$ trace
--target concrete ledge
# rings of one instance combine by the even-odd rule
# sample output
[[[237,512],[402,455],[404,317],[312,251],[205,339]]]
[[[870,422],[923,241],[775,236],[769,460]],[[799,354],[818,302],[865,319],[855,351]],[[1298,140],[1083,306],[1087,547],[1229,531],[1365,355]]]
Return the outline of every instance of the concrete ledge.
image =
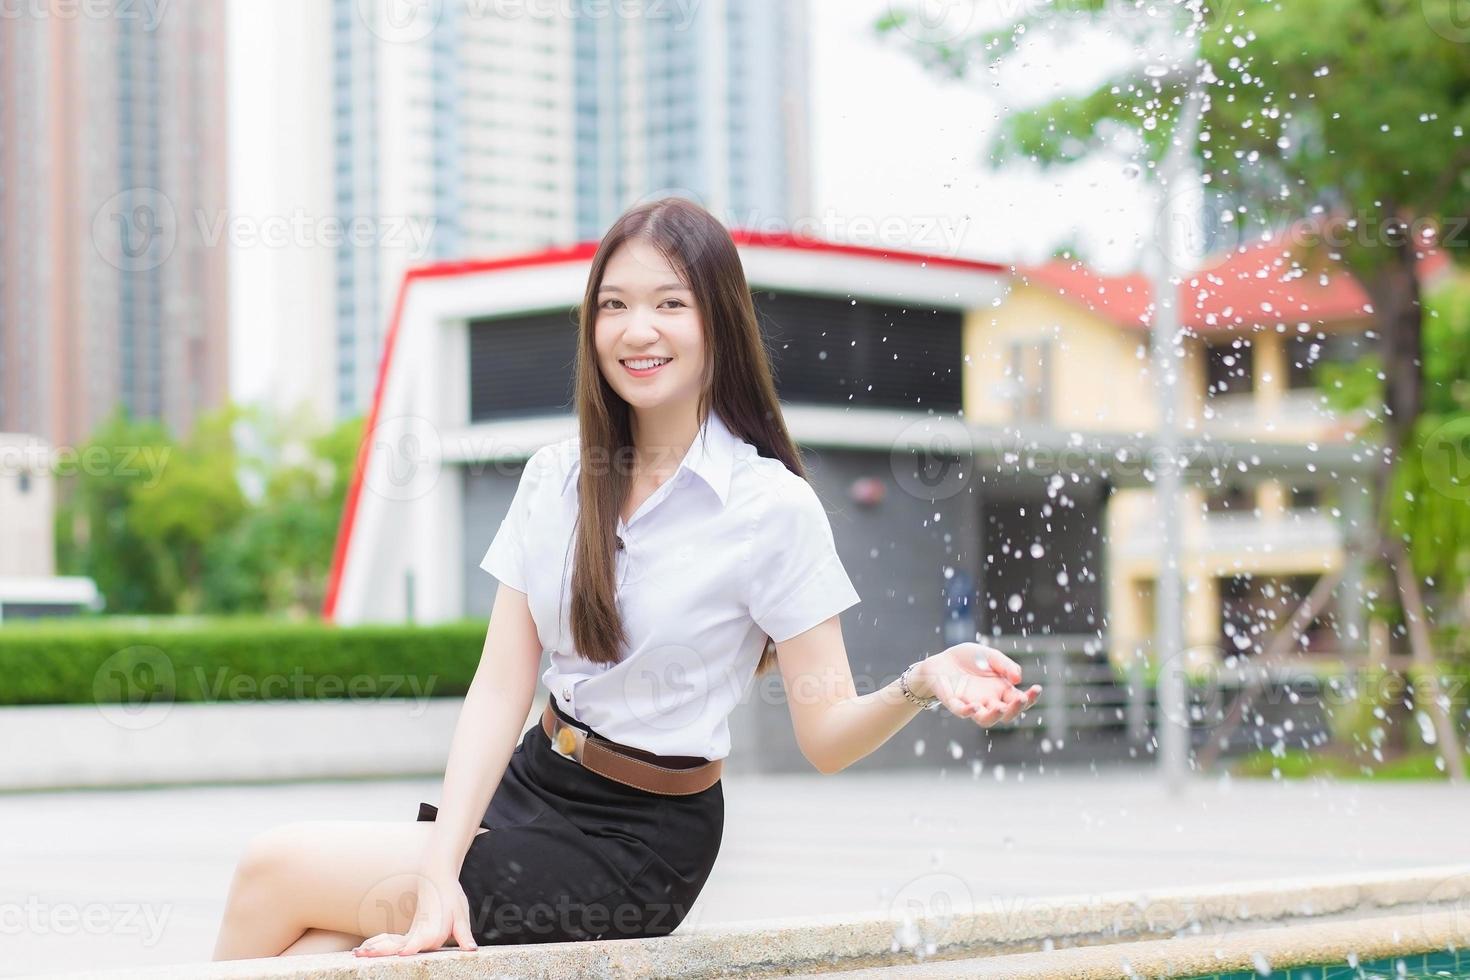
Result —
[[[1398,916],[1251,930],[1220,937],[1144,941],[976,959],[940,962],[908,967],[838,973],[846,980],[890,980],[907,977],[940,978],[954,977],[1017,980],[1107,980],[1127,976],[1160,977],[1194,977],[1238,971],[1256,974],[1264,967],[1271,973],[1311,965],[1362,964],[1421,953],[1465,949],[1470,943],[1470,918],[1454,911],[1422,915]],[[793,975],[790,980],[833,974]]]
[[[1118,976],[1124,949],[1189,965],[1171,976],[1251,967],[1260,942],[1248,929],[1309,923],[1323,930],[1298,941],[1295,928],[1266,930],[1282,938],[1275,955],[1313,955],[1339,961],[1351,951],[1364,960],[1399,952],[1421,952],[1470,943],[1470,864],[1416,870],[1104,895],[983,900],[971,908],[952,908],[942,902],[916,903],[913,918],[824,916],[751,922],[699,929],[656,939],[491,947],[472,952],[447,949],[405,958],[359,959],[348,952],[69,975],[170,980],[189,978],[286,978],[435,977],[668,977],[772,976],[922,965],[927,971],[967,962],[966,975],[974,975],[976,957],[1000,957],[1033,971],[1073,947],[1092,947],[1100,973],[1077,973],[1067,964],[1043,973],[992,974],[996,976]],[[1387,938],[1376,945],[1357,940],[1370,929]],[[1218,949],[1236,959],[1200,959]],[[1342,945],[1352,935],[1357,946]]]

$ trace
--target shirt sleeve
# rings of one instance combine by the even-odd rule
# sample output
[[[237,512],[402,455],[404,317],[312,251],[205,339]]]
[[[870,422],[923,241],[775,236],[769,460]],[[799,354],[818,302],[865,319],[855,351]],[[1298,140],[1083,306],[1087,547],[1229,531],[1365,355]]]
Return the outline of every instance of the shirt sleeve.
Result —
[[[546,446],[538,450],[529,458],[522,471],[518,485],[508,510],[479,566],[502,583],[523,593],[527,591],[525,565],[527,531],[533,507],[543,485],[550,485],[547,476],[552,447]]]
[[[802,478],[785,483],[773,497],[762,520],[758,522],[748,570],[747,598],[750,616],[767,636],[779,643],[808,630],[845,609],[861,601],[835,549],[834,538],[825,509],[810,484]]]

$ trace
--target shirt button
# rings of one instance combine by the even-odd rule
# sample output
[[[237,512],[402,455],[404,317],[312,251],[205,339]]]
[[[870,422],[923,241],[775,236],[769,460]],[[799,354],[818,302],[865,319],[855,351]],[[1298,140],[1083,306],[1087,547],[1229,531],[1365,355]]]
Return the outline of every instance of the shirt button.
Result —
[[[571,696],[571,688],[567,686],[562,689],[562,695],[564,700],[570,700]]]

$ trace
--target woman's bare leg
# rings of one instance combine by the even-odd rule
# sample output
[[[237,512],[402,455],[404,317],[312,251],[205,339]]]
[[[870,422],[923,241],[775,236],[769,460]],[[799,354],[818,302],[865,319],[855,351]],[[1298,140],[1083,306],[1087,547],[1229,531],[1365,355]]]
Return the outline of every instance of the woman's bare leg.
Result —
[[[419,861],[434,828],[430,821],[313,820],[282,824],[252,837],[234,873],[215,949],[213,960],[243,959],[279,955],[295,946],[310,929],[366,937],[385,932],[405,933],[416,909]],[[298,952],[322,951],[314,939]]]
[[[312,928],[307,930],[296,942],[282,952],[282,956],[315,953],[342,951],[354,949],[368,937],[348,933]]]

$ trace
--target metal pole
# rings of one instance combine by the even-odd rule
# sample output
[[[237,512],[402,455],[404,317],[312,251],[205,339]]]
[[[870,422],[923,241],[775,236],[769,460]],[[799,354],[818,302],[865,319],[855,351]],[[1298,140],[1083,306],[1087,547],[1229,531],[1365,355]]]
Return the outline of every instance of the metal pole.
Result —
[[[1177,427],[1178,333],[1177,287],[1173,275],[1178,244],[1171,233],[1175,226],[1176,180],[1186,179],[1198,130],[1202,97],[1193,82],[1184,93],[1181,115],[1158,171],[1158,237],[1149,274],[1154,305],[1151,332],[1151,359],[1158,405],[1155,502],[1160,531],[1155,597],[1154,653],[1158,663],[1158,764],[1170,794],[1182,793],[1188,773],[1191,744],[1184,663],[1174,662],[1184,651],[1182,612],[1183,589],[1180,562],[1179,498],[1181,483]]]

